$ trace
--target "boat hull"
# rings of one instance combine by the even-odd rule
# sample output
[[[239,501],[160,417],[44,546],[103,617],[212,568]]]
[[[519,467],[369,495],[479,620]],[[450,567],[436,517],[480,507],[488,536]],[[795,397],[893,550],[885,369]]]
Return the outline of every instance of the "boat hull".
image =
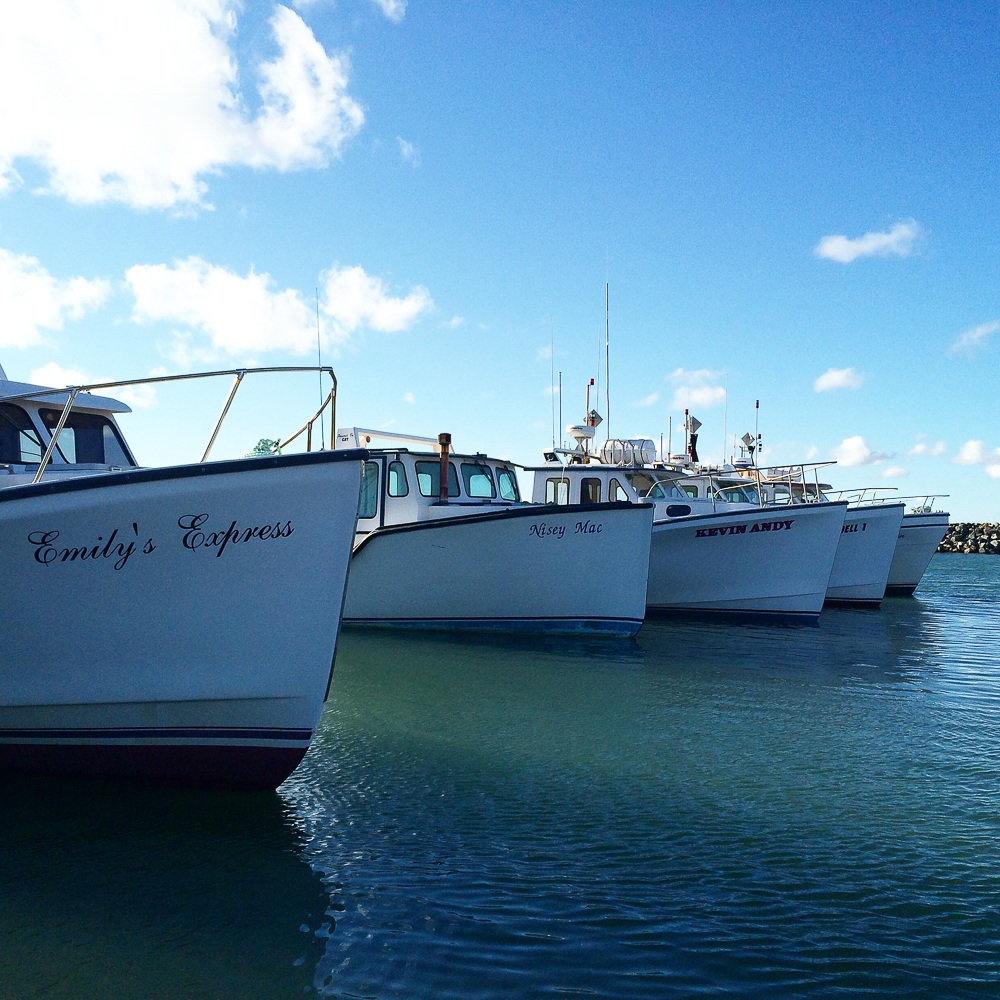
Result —
[[[590,505],[526,505],[378,529],[368,534],[352,556],[344,613],[344,625],[402,628],[633,636],[639,630],[644,614],[652,506],[623,503]]]
[[[647,605],[649,614],[680,614],[740,620],[814,623],[821,612],[847,503],[819,503],[779,508],[743,507],[711,514],[653,522]]]
[[[903,515],[885,589],[885,596],[912,596],[947,530],[950,516],[946,513],[931,513],[912,513]]]
[[[0,570],[11,585],[0,590],[0,616],[6,632],[0,654],[0,767],[121,776],[218,787],[275,788],[303,757],[321,715],[330,680],[357,508],[363,452],[328,452],[106,475],[0,490]]]
[[[905,506],[900,503],[850,508],[845,518],[826,595],[826,604],[833,606],[878,609],[885,591],[887,581]]]

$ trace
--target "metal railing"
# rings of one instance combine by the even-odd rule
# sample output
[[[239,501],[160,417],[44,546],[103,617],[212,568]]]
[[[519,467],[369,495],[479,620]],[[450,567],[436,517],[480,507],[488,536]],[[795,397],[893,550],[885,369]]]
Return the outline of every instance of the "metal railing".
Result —
[[[307,433],[307,451],[312,451],[312,427],[329,405],[331,412],[331,444],[334,435],[337,380],[333,369],[327,366],[310,366],[292,367],[269,367],[247,368],[177,375],[155,376],[139,379],[99,383],[55,389],[37,389],[4,397],[5,401],[16,399],[35,399],[39,397],[68,394],[65,404],[55,427],[50,432],[50,439],[32,483],[39,482],[51,459],[70,413],[80,394],[97,389],[108,389],[232,375],[234,382],[199,463],[207,461],[242,381],[248,374],[277,373],[325,373],[330,376],[332,385],[329,393],[316,413],[296,432],[278,446],[279,450],[298,438],[303,433]]]

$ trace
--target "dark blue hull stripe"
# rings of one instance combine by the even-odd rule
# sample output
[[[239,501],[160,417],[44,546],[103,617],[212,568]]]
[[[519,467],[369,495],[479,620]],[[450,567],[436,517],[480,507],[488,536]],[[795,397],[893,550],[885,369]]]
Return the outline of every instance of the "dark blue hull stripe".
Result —
[[[0,739],[145,739],[168,738],[191,739],[236,739],[241,740],[256,739],[276,741],[308,742],[313,734],[310,729],[279,729],[252,727],[246,728],[196,727],[131,727],[124,728],[0,728]]]

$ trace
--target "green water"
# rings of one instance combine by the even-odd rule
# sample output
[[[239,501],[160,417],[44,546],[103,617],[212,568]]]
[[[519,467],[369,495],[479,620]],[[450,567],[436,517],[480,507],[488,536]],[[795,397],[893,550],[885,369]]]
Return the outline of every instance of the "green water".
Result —
[[[320,996],[395,998],[798,996],[993,997],[1000,989],[1000,558],[938,556],[915,599],[886,601],[881,612],[826,611],[817,629],[666,623],[646,625],[635,642],[465,638],[349,632],[342,637],[332,695],[319,736],[305,762],[276,795],[221,795],[19,777],[2,778],[0,877],[0,997],[224,998]]]

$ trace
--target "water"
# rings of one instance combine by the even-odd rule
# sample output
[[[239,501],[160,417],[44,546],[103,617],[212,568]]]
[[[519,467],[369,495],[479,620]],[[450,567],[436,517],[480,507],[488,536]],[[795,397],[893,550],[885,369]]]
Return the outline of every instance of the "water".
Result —
[[[17,777],[0,778],[0,998],[374,998],[658,998],[725,995],[772,997],[994,997],[1000,981],[1000,558],[939,555],[915,599],[886,601],[881,612],[828,611],[818,628],[789,629],[661,622],[645,626],[636,642],[472,639],[345,633],[322,731],[302,766],[276,795],[220,795]]]

